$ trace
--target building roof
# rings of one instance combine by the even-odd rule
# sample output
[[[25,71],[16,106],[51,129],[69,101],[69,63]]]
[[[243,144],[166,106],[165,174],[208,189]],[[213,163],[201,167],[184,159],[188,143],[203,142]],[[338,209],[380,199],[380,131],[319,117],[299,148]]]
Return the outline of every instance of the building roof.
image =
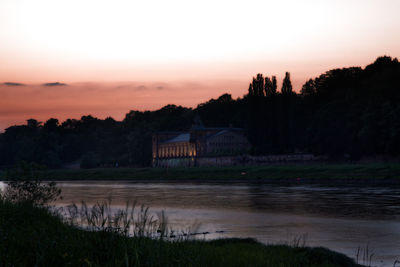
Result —
[[[208,128],[204,128],[204,130],[217,130],[224,131],[222,130],[233,131],[241,131],[245,130],[242,128],[226,127],[206,127]]]
[[[208,128],[197,129],[197,131],[217,131],[213,133],[206,136],[207,139],[213,137],[230,132],[236,134],[237,134],[243,131],[243,129],[241,128],[236,128],[216,127],[210,128],[206,127]],[[160,132],[158,133],[163,133],[176,134],[175,137],[166,140],[161,142],[162,143],[173,143],[186,142],[190,142],[191,136],[190,132]]]
[[[222,135],[226,133],[232,133],[236,135],[237,135],[237,130],[240,128],[233,128],[235,129],[229,128],[224,128],[224,130],[222,130],[214,134],[212,134],[208,136],[207,135],[207,139],[212,138],[217,136]]]
[[[187,132],[181,131],[156,131],[155,134],[174,134],[178,135],[179,134],[185,133]]]
[[[189,142],[190,140],[190,133],[184,133],[180,134],[173,138],[165,141],[162,143],[170,143],[185,142]]]

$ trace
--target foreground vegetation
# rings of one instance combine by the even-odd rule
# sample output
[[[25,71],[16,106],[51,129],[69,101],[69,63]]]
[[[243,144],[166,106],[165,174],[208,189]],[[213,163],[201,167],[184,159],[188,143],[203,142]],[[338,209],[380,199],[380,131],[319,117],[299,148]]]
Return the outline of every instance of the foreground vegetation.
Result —
[[[47,171],[45,179],[50,180],[126,180],[149,181],[198,181],[221,182],[262,182],[277,183],[286,182],[319,183],[357,183],[362,182],[365,184],[398,183],[400,176],[400,164],[388,164],[381,163],[377,164],[324,164],[290,165],[250,166],[214,167],[182,168],[115,168],[52,170]]]
[[[20,165],[6,173],[7,186],[0,195],[0,266],[360,266],[345,255],[331,251],[325,248],[308,248],[296,238],[291,245],[263,245],[252,239],[224,239],[209,241],[192,239],[199,234],[196,226],[177,231],[169,227],[167,218],[162,211],[154,215],[149,213],[149,209],[142,206],[138,209],[135,203],[127,203],[125,208],[116,210],[112,208],[111,199],[90,207],[83,202],[78,205],[74,204],[61,208],[48,206],[60,197],[61,191],[54,182],[46,183],[40,179],[45,172],[36,164],[22,162]]]
[[[96,231],[83,230],[64,221],[60,216],[44,207],[36,207],[28,203],[12,203],[1,199],[0,204],[0,266],[7,266],[358,266],[354,261],[343,255],[324,248],[293,247],[282,245],[272,245],[266,246],[250,239],[227,239],[211,241],[198,241],[190,240],[168,241],[160,238],[156,239],[140,236],[130,237],[106,227]]]

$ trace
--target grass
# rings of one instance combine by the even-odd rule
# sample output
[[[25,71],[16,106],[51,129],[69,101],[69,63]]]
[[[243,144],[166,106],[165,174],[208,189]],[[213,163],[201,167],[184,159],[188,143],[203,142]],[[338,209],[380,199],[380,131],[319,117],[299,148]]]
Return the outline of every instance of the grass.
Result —
[[[202,241],[186,239],[181,239],[177,241],[169,241],[162,238],[150,238],[140,234],[129,236],[119,231],[114,231],[107,227],[102,227],[94,231],[83,230],[62,218],[58,213],[51,212],[46,208],[35,207],[26,203],[11,203],[7,201],[0,200],[0,266],[7,266],[360,266],[346,256],[323,248],[311,248],[299,246],[273,245],[266,246],[251,239],[225,239],[210,241]],[[93,213],[98,215],[101,209]],[[105,222],[100,220],[96,224]]]
[[[384,183],[388,183],[393,184],[398,183],[400,176],[400,164],[392,163],[389,164],[380,163],[376,164],[313,164],[291,165],[249,166],[215,167],[181,168],[109,168],[87,169],[71,169],[49,170],[46,175],[48,180],[125,180],[148,181],[199,181],[222,182],[244,182],[248,181],[257,182],[276,182],[280,183],[290,182],[319,183],[323,182],[346,183],[356,183],[361,181],[365,184]]]

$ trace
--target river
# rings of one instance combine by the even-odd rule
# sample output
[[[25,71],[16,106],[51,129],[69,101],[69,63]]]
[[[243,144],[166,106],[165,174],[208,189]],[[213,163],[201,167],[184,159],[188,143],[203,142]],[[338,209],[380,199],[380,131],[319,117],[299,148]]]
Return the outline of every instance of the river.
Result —
[[[200,238],[252,237],[266,244],[275,244],[279,243],[290,244],[299,239],[307,246],[322,246],[345,254],[355,259],[358,250],[360,264],[368,247],[368,255],[372,260],[373,266],[393,266],[394,261],[400,258],[400,187],[366,187],[344,186],[339,187],[297,184],[292,186],[282,186],[263,184],[248,184],[244,183],[232,184],[204,183],[144,183],[121,181],[70,181],[57,183],[62,189],[62,199],[56,204],[61,206],[82,201],[93,204],[111,197],[113,208],[123,207],[128,199],[149,207],[154,212],[164,210],[173,229],[183,229],[189,226],[199,225],[198,232],[210,232]]]

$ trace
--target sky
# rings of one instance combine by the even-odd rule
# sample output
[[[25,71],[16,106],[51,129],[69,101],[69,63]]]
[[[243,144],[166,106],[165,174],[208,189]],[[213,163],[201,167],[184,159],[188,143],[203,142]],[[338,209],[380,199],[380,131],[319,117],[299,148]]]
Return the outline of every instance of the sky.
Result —
[[[333,68],[366,65],[373,62],[378,56],[386,55],[400,57],[400,0],[262,0],[237,1],[233,0],[145,0],[0,0],[0,131],[11,125],[26,123],[25,119],[34,118],[44,122],[52,116],[59,119],[76,118],[89,114],[102,118],[109,116],[119,120],[130,110],[155,110],[169,103],[191,107],[227,92],[236,98],[244,95],[253,76],[260,72],[267,76],[276,75],[280,84],[286,70],[290,72],[295,91],[299,91],[305,81]]]

